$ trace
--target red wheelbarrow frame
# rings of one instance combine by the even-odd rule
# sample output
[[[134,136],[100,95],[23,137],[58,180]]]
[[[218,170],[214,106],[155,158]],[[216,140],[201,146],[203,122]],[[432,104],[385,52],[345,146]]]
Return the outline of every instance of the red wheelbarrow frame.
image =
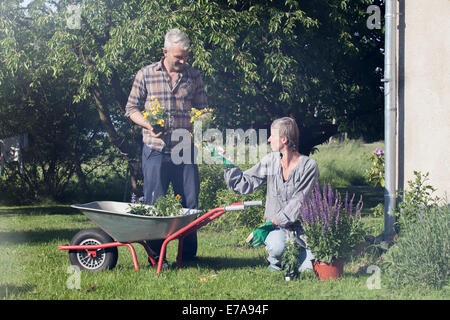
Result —
[[[245,207],[252,206],[262,205],[262,201],[251,201],[247,202],[238,202],[228,206],[214,208],[209,211],[182,228],[167,237],[162,244],[159,257],[164,257],[168,243],[173,240],[178,239],[177,267],[180,268],[182,263],[182,256],[183,242],[184,238],[219,217],[224,213],[228,211],[233,211],[244,210]],[[128,247],[131,253],[132,258],[135,270],[139,272],[139,265],[135,250],[131,243],[138,243],[142,245],[146,251],[146,252],[150,261],[154,266],[156,263],[152,251],[144,241],[127,242],[125,243],[116,241],[116,242],[107,243],[96,245],[62,245],[57,248],[60,250],[87,250],[90,256],[96,257],[96,250],[104,248],[123,246]],[[159,259],[157,267],[157,274],[161,273],[162,267],[163,259]]]

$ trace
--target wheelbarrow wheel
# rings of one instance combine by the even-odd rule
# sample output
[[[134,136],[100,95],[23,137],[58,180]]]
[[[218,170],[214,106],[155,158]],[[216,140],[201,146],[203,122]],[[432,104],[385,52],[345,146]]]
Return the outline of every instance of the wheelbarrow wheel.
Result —
[[[111,247],[109,248],[103,248],[95,250],[69,250],[69,260],[73,266],[78,266],[82,270],[86,270],[94,272],[114,268],[117,262],[118,256],[118,251],[117,247]],[[100,228],[91,228],[89,229],[81,230],[73,237],[70,244],[73,245],[97,245],[114,242],[112,238]]]

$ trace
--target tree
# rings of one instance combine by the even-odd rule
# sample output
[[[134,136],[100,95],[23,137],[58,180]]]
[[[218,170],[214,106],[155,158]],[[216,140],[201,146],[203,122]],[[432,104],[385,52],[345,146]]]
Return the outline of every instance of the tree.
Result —
[[[373,139],[379,138],[382,124],[382,94],[379,88],[377,68],[382,66],[380,32],[366,29],[366,7],[373,2],[368,0],[347,1],[318,0],[314,1],[270,1],[262,4],[258,1],[219,0],[129,1],[109,0],[57,1],[35,0],[26,9],[20,8],[19,1],[6,0],[2,6],[2,27],[6,26],[1,45],[5,70],[0,75],[2,85],[12,71],[27,68],[31,81],[27,86],[38,87],[41,75],[46,74],[65,81],[65,85],[77,91],[73,94],[73,102],[94,105],[103,129],[109,140],[128,161],[132,179],[132,190],[137,191],[140,174],[140,132],[124,115],[124,108],[136,72],[142,67],[161,58],[164,34],[170,28],[177,27],[187,32],[191,40],[191,64],[202,71],[210,104],[215,107],[216,125],[220,128],[268,128],[273,119],[283,116],[290,115],[296,118],[301,130],[301,151],[306,154],[336,132],[343,131]],[[42,56],[40,66],[31,66],[26,51],[18,46],[17,38],[23,35],[35,39],[48,39],[43,47],[35,52]]]
[[[383,113],[383,97],[379,80],[382,74],[383,56],[380,51],[382,44],[380,31],[366,28],[366,8],[373,1],[303,1],[267,2],[261,5],[259,1],[221,1],[217,3],[208,2],[209,10],[204,10],[205,5],[197,7],[198,13],[192,13],[204,27],[204,34],[209,36],[199,41],[209,54],[210,65],[198,64],[210,73],[210,78],[215,80],[211,85],[210,96],[215,97],[214,103],[220,104],[219,119],[225,128],[235,125],[246,127],[268,127],[274,118],[290,115],[296,118],[301,130],[301,150],[307,154],[317,145],[325,141],[336,132],[348,132],[352,138],[362,136],[369,140],[382,139]],[[191,30],[191,25],[185,29]]]
[[[61,73],[57,79],[52,74],[46,53],[48,42],[53,34],[49,23],[44,28],[34,9],[27,11],[17,6],[17,1],[3,2],[1,8],[2,22],[0,41],[1,50],[0,87],[0,137],[8,137],[28,132],[31,142],[29,147],[23,154],[25,165],[21,174],[17,166],[8,166],[4,169],[6,173],[5,188],[10,191],[8,200],[34,199],[44,196],[62,199],[72,177],[76,175],[83,191],[87,194],[89,190],[87,186],[85,172],[82,168],[82,164],[95,158],[105,146],[101,136],[98,118],[95,114],[96,110],[89,101],[74,103],[73,98],[77,90],[71,85],[70,78],[67,73]],[[12,9],[16,10],[12,16]]]

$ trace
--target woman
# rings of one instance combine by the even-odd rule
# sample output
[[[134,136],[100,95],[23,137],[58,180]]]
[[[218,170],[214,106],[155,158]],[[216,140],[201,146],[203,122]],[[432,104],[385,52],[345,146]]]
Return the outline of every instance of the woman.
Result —
[[[299,138],[299,130],[296,123],[292,118],[284,117],[274,121],[271,126],[271,134],[268,140],[273,152],[267,155],[257,164],[244,172],[238,167],[232,165],[225,170],[224,177],[228,187],[237,194],[250,194],[267,182],[267,193],[265,207],[265,218],[267,223],[253,232],[249,237],[253,237],[251,244],[256,247],[264,243],[268,252],[269,270],[274,271],[281,269],[281,258],[288,233],[297,237],[304,248],[300,257],[300,272],[307,269],[312,269],[311,261],[312,255],[306,244],[300,237],[303,233],[299,220],[300,210],[303,200],[309,196],[319,176],[318,164],[312,159],[298,152]]]

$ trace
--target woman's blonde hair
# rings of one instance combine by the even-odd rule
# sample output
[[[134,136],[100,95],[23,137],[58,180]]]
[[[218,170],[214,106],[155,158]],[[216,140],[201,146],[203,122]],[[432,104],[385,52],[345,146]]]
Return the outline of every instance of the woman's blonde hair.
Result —
[[[287,142],[287,147],[292,151],[298,151],[299,141],[299,129],[294,119],[289,117],[283,117],[273,121],[271,127],[278,129],[278,133],[279,137],[285,137],[289,140]]]

